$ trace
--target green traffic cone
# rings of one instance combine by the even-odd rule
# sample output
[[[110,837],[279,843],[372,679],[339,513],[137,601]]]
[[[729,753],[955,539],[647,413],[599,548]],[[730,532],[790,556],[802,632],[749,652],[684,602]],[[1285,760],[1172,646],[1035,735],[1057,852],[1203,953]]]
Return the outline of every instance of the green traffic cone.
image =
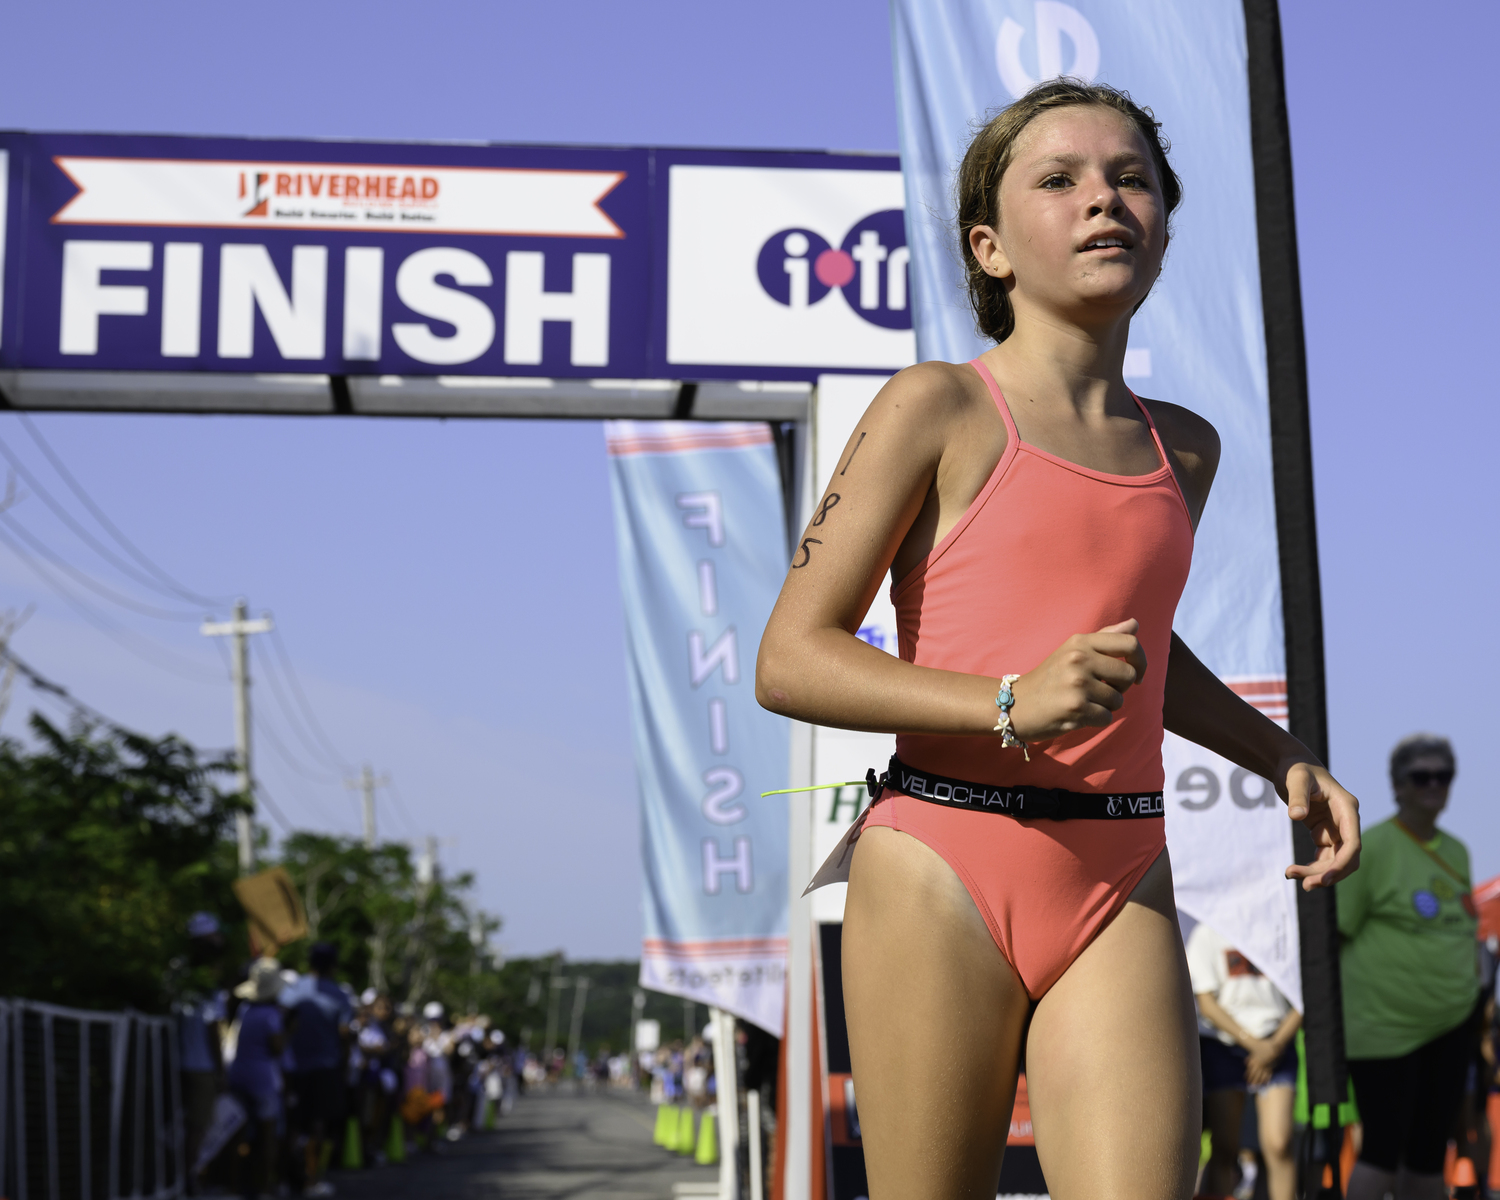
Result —
[[[343,1168],[347,1170],[359,1170],[363,1167],[361,1142],[359,1125],[356,1119],[352,1117],[347,1122],[342,1161]]]
[[[699,1165],[715,1165],[718,1161],[718,1152],[715,1114],[711,1111],[706,1111],[701,1119],[695,1153],[695,1162]]]
[[[685,1105],[680,1109],[677,1137],[675,1148],[676,1152],[683,1155],[693,1155],[695,1147],[694,1126],[694,1111],[692,1105]]]
[[[406,1159],[406,1149],[403,1122],[401,1116],[393,1116],[387,1151],[387,1161],[393,1164],[404,1163]]]
[[[658,1106],[656,1123],[653,1140],[655,1145],[671,1149],[675,1149],[676,1131],[678,1121],[676,1105],[663,1104]]]

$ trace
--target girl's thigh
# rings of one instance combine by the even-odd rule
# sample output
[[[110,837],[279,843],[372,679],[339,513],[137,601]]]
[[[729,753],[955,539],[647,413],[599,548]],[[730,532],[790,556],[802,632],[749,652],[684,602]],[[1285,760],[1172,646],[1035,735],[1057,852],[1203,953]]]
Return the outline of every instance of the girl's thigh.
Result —
[[[1027,1039],[1028,1089],[1038,1152],[1053,1200],[1185,1200],[1192,1195],[1199,1153],[1202,1107],[1196,1018],[1173,899],[1169,861],[1165,850],[1136,888],[1127,904],[1038,1004]]]
[[[956,874],[933,850],[904,834],[881,826],[862,833],[852,862],[842,939],[843,989],[871,1200],[993,1200],[1014,1100],[1016,1064],[1030,1000]]]

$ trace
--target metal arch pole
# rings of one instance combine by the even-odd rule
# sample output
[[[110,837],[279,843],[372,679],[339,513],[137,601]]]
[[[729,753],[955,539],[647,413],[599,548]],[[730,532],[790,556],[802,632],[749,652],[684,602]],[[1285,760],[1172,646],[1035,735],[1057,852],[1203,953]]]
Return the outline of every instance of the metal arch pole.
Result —
[[[1287,672],[1290,730],[1326,763],[1329,757],[1323,632],[1315,515],[1305,336],[1302,314],[1290,138],[1278,0],[1244,0],[1251,126],[1276,511]],[[1306,1196],[1341,1196],[1339,1157],[1342,1140],[1340,1106],[1348,1094],[1336,910],[1333,891],[1304,892],[1297,892],[1308,1092],[1312,1120],[1298,1188]],[[1304,826],[1292,830],[1296,862],[1312,862],[1316,852]],[[1331,1167],[1332,1186],[1325,1189],[1321,1181],[1325,1164]]]
[[[720,1200],[738,1200],[738,1150],[739,1136],[737,1050],[735,1042],[735,1019],[732,1014],[711,1005],[710,1018],[714,1032],[713,1056],[715,1069],[719,1152],[720,1161],[719,1188]]]
[[[813,1138],[823,1132],[814,1128],[812,1103],[818,1066],[813,1059],[813,928],[811,902],[801,894],[812,874],[812,793],[804,792],[787,795],[789,822],[788,865],[789,902],[788,921],[787,1010],[784,1017],[786,1114],[777,1131],[785,1146],[781,1200],[811,1200]],[[790,550],[811,512],[817,389],[810,398],[808,420],[785,427],[778,439]],[[812,726],[792,720],[788,787],[805,787],[813,782],[814,765]]]

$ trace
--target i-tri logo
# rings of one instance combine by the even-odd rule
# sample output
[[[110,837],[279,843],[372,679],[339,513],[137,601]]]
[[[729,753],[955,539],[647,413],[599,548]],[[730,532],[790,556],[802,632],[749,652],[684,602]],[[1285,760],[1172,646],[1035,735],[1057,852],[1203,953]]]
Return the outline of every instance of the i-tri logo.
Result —
[[[1034,39],[1037,74],[1034,78],[1021,63],[1021,46],[1026,32],[1022,25],[1008,16],[1001,24],[996,41],[996,64],[1002,83],[1014,98],[1019,98],[1039,82],[1065,75],[1091,82],[1098,75],[1100,64],[1100,44],[1093,26],[1078,9],[1059,0],[1037,0],[1035,7]],[[1071,62],[1064,66],[1062,41],[1065,37],[1072,45]]]
[[[841,289],[850,309],[865,320],[887,329],[906,330],[912,328],[909,292],[909,255],[903,210],[891,209],[870,214],[854,224],[837,248],[812,229],[793,227],[773,233],[758,254],[757,271],[761,286],[772,299],[793,309],[804,309],[822,302],[834,288]]]

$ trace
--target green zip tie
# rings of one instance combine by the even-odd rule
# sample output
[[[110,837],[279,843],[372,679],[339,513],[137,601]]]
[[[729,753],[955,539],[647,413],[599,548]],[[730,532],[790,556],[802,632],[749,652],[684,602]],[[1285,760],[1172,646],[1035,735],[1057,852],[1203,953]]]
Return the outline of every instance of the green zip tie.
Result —
[[[838,788],[846,786],[859,786],[863,787],[867,785],[867,779],[820,785],[773,790],[760,793],[761,797],[783,794]]]

